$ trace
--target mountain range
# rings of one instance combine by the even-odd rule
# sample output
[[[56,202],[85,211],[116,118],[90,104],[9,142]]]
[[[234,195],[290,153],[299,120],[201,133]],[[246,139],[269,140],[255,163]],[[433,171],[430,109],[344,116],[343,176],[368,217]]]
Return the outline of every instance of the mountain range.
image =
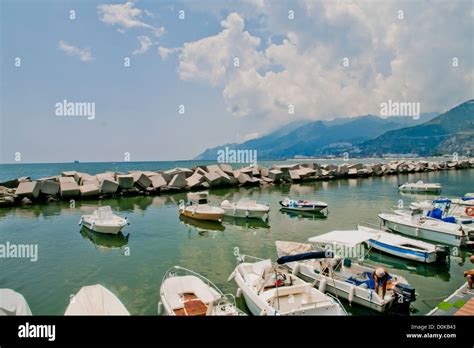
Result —
[[[340,118],[330,121],[296,121],[288,124],[264,136],[241,143],[226,144],[206,150],[194,159],[199,160],[215,160],[217,156],[217,151],[226,147],[235,150],[258,150],[258,160],[269,159],[284,159],[298,157],[340,156],[345,152],[349,153],[351,157],[380,155],[389,153],[427,155],[441,154],[457,152],[461,155],[468,150],[474,151],[474,100],[470,100],[440,115],[436,113],[422,113],[418,119],[405,116],[395,116],[384,118],[372,115],[367,115],[349,118]]]

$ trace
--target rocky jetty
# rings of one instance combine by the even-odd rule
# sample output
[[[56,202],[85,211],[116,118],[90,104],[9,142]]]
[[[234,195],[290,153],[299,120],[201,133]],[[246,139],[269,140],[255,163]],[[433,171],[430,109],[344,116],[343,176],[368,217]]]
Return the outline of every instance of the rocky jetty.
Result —
[[[0,207],[33,204],[39,202],[53,202],[61,199],[65,200],[127,196],[134,195],[151,195],[163,193],[207,189],[217,187],[268,185],[290,182],[301,182],[323,180],[335,180],[340,179],[389,175],[447,170],[454,170],[474,168],[474,158],[456,161],[443,161],[439,162],[419,160],[398,160],[385,163],[366,164],[356,163],[339,165],[311,163],[276,165],[266,168],[259,165],[248,166],[235,169],[227,164],[221,164],[202,166],[197,166],[191,169],[185,168],[176,168],[164,171],[131,171],[127,173],[106,172],[95,175],[73,171],[67,171],[55,176],[33,180],[29,177],[23,177],[0,183]]]

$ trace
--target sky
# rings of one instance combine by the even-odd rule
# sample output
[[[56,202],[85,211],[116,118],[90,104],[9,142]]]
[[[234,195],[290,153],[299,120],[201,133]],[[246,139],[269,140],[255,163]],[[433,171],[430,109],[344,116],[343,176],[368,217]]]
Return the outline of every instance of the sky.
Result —
[[[162,161],[191,159],[209,147],[248,140],[265,134],[295,120],[322,120],[370,114],[380,115],[380,104],[389,101],[420,103],[421,112],[443,112],[474,97],[474,3],[470,0],[412,1],[363,1],[267,0],[117,1],[1,0],[0,4],[1,48],[0,163],[122,161]],[[93,113],[83,114],[78,108],[59,110],[65,101],[74,107],[85,102]]]

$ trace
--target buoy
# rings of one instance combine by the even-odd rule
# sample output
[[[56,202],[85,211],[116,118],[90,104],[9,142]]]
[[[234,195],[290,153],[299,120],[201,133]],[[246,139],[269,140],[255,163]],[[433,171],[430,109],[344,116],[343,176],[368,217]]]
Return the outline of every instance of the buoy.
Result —
[[[247,209],[245,214],[247,218],[249,216],[249,212]]]
[[[236,298],[240,298],[242,294],[242,292],[241,288],[238,288],[236,294]]]
[[[81,225],[83,220],[82,216],[79,221],[79,225]]]
[[[351,286],[349,290],[349,294],[348,299],[349,303],[352,303],[355,293],[355,289],[356,290],[354,286]]]
[[[469,217],[474,217],[474,207],[467,207],[465,210],[466,215],[471,216]]]
[[[319,284],[319,288],[317,289],[323,293],[325,293],[326,289],[327,281],[324,277],[320,282]]]

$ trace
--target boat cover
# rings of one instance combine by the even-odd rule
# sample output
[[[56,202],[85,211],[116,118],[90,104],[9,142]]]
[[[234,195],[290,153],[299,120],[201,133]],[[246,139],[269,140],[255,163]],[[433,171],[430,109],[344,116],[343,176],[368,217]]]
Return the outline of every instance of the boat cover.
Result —
[[[313,237],[309,238],[308,241],[312,243],[330,244],[334,244],[343,245],[349,247],[354,247],[370,239],[378,238],[379,234],[378,233],[359,230],[340,230],[338,231],[333,231],[328,233]]]
[[[26,301],[22,295],[10,289],[0,289],[0,316],[5,315],[32,315],[31,311]]]
[[[70,303],[66,310],[65,315],[131,315],[125,307],[115,295],[107,289],[101,285],[94,285],[82,287],[78,293],[72,298]]]
[[[315,252],[310,252],[293,255],[281,256],[283,257],[278,258],[277,263],[280,264],[284,264],[290,262],[306,260],[311,259],[330,258],[334,257],[334,255],[332,251],[319,251]]]

